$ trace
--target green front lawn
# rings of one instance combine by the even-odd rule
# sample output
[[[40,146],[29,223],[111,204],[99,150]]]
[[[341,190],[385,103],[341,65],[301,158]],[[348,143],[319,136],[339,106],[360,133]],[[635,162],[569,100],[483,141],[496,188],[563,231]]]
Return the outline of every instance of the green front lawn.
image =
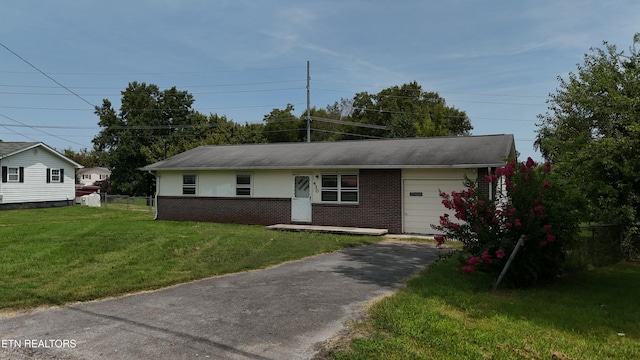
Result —
[[[565,276],[550,286],[526,290],[502,290],[491,292],[492,280],[480,274],[463,274],[455,267],[456,259],[449,259],[435,264],[410,281],[406,287],[393,296],[382,300],[371,308],[369,321],[354,325],[355,333],[366,334],[355,339],[342,351],[335,352],[328,357],[334,359],[559,359],[640,359],[640,263],[624,263]]]
[[[223,274],[264,267],[342,248],[377,242],[381,237],[374,237],[268,231],[261,226],[188,222],[154,221],[153,215],[145,212],[116,210],[75,206],[62,208],[6,211],[0,211],[0,309],[13,310],[91,300],[164,287],[170,285]]]

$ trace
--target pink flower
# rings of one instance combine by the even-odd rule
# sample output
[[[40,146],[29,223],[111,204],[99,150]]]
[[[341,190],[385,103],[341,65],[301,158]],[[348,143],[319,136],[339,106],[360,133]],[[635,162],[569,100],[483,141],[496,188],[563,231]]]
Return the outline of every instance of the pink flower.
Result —
[[[445,240],[445,236],[444,236],[438,235],[440,236],[436,236],[433,238],[437,241],[437,245],[439,246],[443,244]]]
[[[475,272],[475,266],[471,265],[466,265],[468,266],[464,266],[461,268],[462,272],[467,273],[471,273]]]
[[[555,236],[551,234],[547,234],[546,237],[549,242],[554,242],[556,238],[555,237]]]
[[[516,228],[520,228],[522,225],[520,220],[519,219],[515,219],[514,224],[514,225]]]
[[[526,165],[525,164],[521,164],[520,169],[520,171],[524,173],[524,172],[528,172],[526,171],[528,170]]]
[[[496,258],[501,259],[505,257],[506,256],[505,252],[501,249],[500,249],[496,251]]]
[[[535,161],[530,157],[529,156],[526,162],[526,166],[529,168],[535,167],[536,165]]]
[[[546,161],[543,168],[543,172],[548,173],[550,172],[551,168],[551,163],[548,161]]]
[[[506,223],[505,224],[506,228],[511,228],[512,227],[512,223],[508,222]]]
[[[485,175],[484,178],[487,183],[491,183],[492,181],[492,177],[488,175]]]
[[[489,254],[487,250],[485,250],[481,255],[480,257],[484,263],[489,264],[493,263],[492,262],[491,256]]]
[[[549,182],[548,180],[544,182],[543,187],[544,188],[549,189],[551,186],[550,180]]]
[[[545,231],[550,231],[552,229],[552,225],[548,224],[549,225],[544,225],[543,228]]]
[[[466,262],[468,265],[472,265],[472,266],[476,264],[480,261],[480,257],[472,256],[470,256],[469,259],[468,258]]]

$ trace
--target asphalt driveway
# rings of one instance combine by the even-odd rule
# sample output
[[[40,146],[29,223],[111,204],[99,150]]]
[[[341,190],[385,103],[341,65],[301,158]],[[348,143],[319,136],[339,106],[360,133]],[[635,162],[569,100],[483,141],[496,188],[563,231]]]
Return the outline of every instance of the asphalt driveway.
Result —
[[[387,294],[400,287],[403,280],[435,260],[444,251],[427,244],[392,242],[376,244],[315,256],[266,269],[222,276],[174,286],[160,290],[93,302],[82,303],[0,317],[0,359],[268,359],[310,359],[318,350],[318,345],[340,331],[348,320],[356,318],[367,302],[376,297]]]

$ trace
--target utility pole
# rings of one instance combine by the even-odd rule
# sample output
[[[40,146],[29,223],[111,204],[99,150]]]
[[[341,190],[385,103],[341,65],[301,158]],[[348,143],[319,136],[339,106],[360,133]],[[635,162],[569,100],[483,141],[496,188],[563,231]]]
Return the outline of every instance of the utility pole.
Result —
[[[307,111],[306,115],[307,127],[307,142],[311,142],[311,138],[309,137],[311,136],[310,125],[311,120],[310,115],[310,63],[311,62],[307,61],[307,82],[306,86],[307,94]]]

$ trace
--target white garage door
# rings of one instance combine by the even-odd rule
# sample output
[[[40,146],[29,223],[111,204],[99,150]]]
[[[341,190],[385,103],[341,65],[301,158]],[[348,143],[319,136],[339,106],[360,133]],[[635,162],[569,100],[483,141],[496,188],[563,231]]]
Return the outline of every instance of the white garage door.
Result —
[[[405,179],[403,199],[404,229],[404,233],[429,234],[439,233],[431,227],[431,224],[438,225],[440,216],[447,212],[453,215],[442,204],[442,199],[439,195],[440,190],[449,193],[452,191],[460,191],[464,189],[463,183],[462,179],[415,180],[411,179]]]

